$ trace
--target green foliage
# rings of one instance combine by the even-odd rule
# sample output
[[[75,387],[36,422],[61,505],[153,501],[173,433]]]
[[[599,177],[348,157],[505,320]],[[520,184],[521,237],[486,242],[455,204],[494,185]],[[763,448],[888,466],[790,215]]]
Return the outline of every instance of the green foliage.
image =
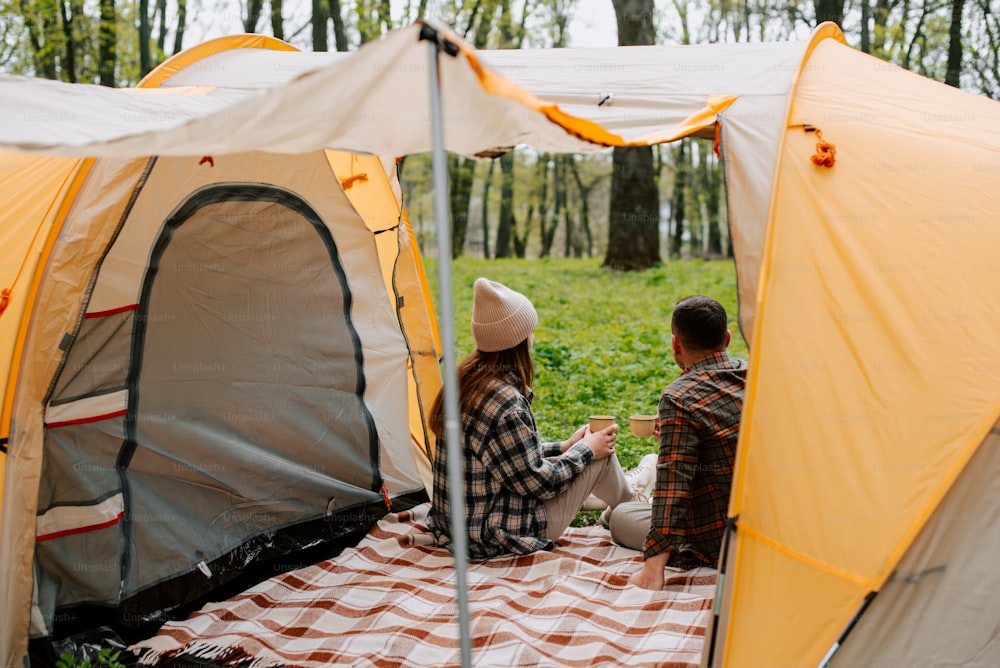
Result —
[[[473,282],[481,276],[504,283],[530,297],[540,315],[533,351],[536,373],[534,410],[543,441],[565,439],[592,414],[614,414],[620,424],[618,455],[623,468],[634,467],[642,456],[656,450],[654,439],[633,437],[627,428],[630,414],[655,414],[661,390],[680,373],[670,351],[670,319],[674,303],[691,294],[705,294],[719,300],[727,309],[733,334],[730,355],[747,359],[747,347],[738,329],[735,267],[731,261],[696,261],[668,263],[644,272],[615,272],[600,268],[600,260],[558,259],[492,261],[462,257],[452,263],[457,358],[462,359],[475,348],[470,327]],[[438,298],[436,261],[427,259],[427,271],[437,305]]]
[[[62,653],[56,663],[56,668],[126,668],[125,664],[118,662],[120,652],[109,647],[100,650],[97,657],[96,662],[92,662],[88,659],[80,660],[75,656],[67,652]]]

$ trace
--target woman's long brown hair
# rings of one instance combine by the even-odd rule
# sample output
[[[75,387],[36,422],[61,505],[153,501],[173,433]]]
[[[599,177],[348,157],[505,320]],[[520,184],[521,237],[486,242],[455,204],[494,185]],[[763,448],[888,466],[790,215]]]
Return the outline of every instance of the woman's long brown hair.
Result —
[[[534,381],[534,368],[527,339],[513,348],[495,352],[474,351],[459,364],[457,371],[459,382],[459,397],[460,409],[463,413],[476,404],[485,390],[488,380],[504,377],[512,373],[521,383],[521,391],[525,393]],[[444,435],[443,387],[438,393],[431,407],[429,425],[434,435],[440,440]]]

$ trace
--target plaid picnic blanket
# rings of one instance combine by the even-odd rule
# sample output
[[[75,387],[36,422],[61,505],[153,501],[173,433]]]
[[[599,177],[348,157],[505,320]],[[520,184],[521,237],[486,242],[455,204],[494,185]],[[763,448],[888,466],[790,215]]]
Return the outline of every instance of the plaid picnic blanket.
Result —
[[[183,655],[256,668],[275,666],[325,667],[330,665],[435,667],[460,663],[453,559],[446,550],[432,546],[425,522],[429,503],[381,519],[358,546],[319,564],[273,577],[227,601],[210,604],[184,621],[168,623],[154,636],[129,648],[150,666]],[[627,586],[627,579],[641,564],[640,553],[613,545],[608,532],[598,526],[568,529],[554,550],[469,563],[468,578],[472,659],[475,666],[698,666],[715,590],[716,571],[708,568],[670,572],[664,590],[655,592]]]

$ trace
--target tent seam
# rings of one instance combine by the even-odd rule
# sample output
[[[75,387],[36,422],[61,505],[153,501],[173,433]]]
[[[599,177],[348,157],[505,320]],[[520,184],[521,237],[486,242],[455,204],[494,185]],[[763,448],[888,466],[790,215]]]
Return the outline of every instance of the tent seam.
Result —
[[[870,590],[873,586],[874,581],[838,568],[786,546],[741,522],[737,521],[738,533],[742,533],[768,547],[784,555],[834,576],[865,587]]]

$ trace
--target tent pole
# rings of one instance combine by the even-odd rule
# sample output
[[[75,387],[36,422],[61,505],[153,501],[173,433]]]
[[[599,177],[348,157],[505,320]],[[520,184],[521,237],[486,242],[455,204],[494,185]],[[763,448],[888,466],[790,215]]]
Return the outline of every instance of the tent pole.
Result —
[[[442,106],[438,65],[439,47],[437,31],[424,23],[420,38],[427,40],[429,47],[428,70],[429,74],[432,139],[432,157],[437,239],[440,308],[439,319],[443,358],[444,426],[447,454],[448,487],[450,506],[450,529],[453,555],[455,563],[461,666],[467,668],[471,665],[471,645],[467,580],[467,531],[465,521],[465,510],[460,424],[451,273],[451,220],[448,195],[448,177],[443,135]]]

